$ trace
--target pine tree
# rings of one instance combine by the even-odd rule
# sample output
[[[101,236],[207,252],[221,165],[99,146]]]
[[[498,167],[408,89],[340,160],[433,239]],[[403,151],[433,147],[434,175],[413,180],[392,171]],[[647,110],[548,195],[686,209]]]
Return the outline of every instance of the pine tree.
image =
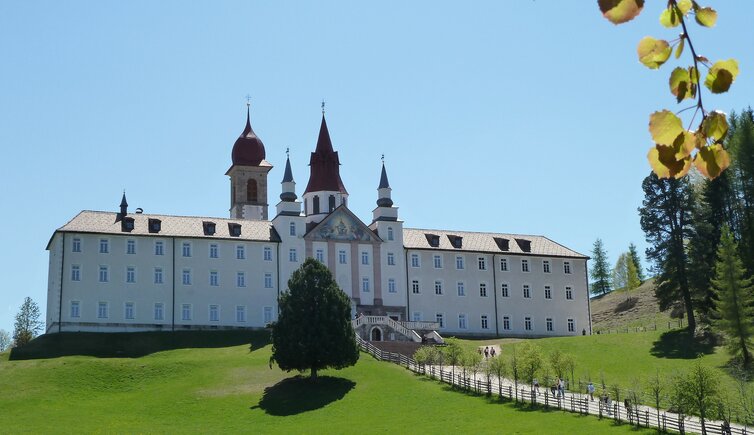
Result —
[[[634,264],[636,269],[638,279],[642,284],[646,279],[643,270],[642,265],[637,249],[636,245],[634,243],[630,243],[629,248],[629,253]]]
[[[26,297],[15,318],[13,337],[15,347],[20,347],[29,343],[32,339],[36,337],[43,328],[43,324],[40,320],[40,311],[38,306],[30,297]]]
[[[691,234],[692,218],[690,213],[693,200],[688,179],[660,179],[653,173],[643,180],[642,187],[646,196],[639,210],[641,225],[647,241],[650,245],[646,252],[647,258],[654,263],[654,269],[657,273],[655,292],[661,310],[665,310],[674,304],[681,303],[685,309],[689,331],[694,332],[696,328],[696,321],[688,277],[688,262],[686,248],[686,242]]]
[[[737,200],[738,226],[731,228],[739,241],[739,249],[742,261],[747,268],[750,274],[754,274],[754,113],[750,107],[737,115],[731,114],[731,125],[727,147],[731,150],[733,165],[732,184]]]
[[[610,273],[607,257],[607,253],[604,248],[602,240],[598,238],[594,243],[592,253],[592,257],[594,262],[590,272],[590,276],[594,281],[592,285],[592,294],[606,294],[611,290]]]
[[[288,283],[289,290],[281,295],[279,303],[280,312],[278,321],[272,325],[272,361],[276,362],[282,370],[311,370],[311,379],[316,380],[318,371],[330,367],[338,369],[354,365],[359,357],[359,351],[351,321],[350,306],[350,299],[338,286],[329,270],[320,262],[309,257],[292,275]]]
[[[751,355],[752,337],[754,337],[754,286],[751,278],[746,278],[747,274],[742,262],[738,255],[738,249],[730,231],[726,226],[722,230],[717,263],[715,267],[715,277],[712,281],[713,288],[719,300],[717,304],[717,314],[719,318],[716,322],[716,326],[728,336],[728,346],[731,353],[735,356],[741,356],[745,366],[749,366],[752,359]]]

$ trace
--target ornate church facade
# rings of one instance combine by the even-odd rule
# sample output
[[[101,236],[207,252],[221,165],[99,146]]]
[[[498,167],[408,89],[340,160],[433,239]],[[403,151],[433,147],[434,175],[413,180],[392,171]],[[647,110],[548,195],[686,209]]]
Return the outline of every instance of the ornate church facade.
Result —
[[[309,180],[299,200],[289,159],[286,163],[279,200],[270,220],[267,176],[273,165],[266,161],[265,147],[252,128],[248,112],[246,126],[232,148],[232,165],[226,174],[230,179],[230,218],[179,216],[130,212],[124,193],[119,212],[83,211],[54,232],[48,245],[49,269],[46,329],[48,333],[67,331],[131,331],[223,328],[261,328],[276,320],[278,299],[289,278],[308,256],[326,264],[342,289],[351,298],[353,315],[380,316],[402,324],[428,322],[443,335],[494,336],[539,336],[591,334],[586,257],[543,236],[405,228],[391,197],[391,190],[384,162],[379,179],[376,207],[368,224],[348,209],[348,193],[340,176],[338,152],[333,149],[324,113],[315,150],[311,155]]]

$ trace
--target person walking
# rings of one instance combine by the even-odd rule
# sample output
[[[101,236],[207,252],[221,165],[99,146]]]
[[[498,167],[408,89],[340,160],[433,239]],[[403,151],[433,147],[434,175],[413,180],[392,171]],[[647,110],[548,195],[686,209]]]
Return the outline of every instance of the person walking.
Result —
[[[562,378],[558,378],[558,394],[560,398],[564,397],[564,382]]]
[[[587,390],[589,395],[591,399],[591,401],[594,401],[594,394],[595,388],[592,382],[591,381],[588,383]]]
[[[489,358],[489,348],[487,345],[484,350],[484,353],[485,359]]]
[[[494,347],[495,346],[493,346],[490,351],[490,356],[494,358],[496,355],[496,351]]]

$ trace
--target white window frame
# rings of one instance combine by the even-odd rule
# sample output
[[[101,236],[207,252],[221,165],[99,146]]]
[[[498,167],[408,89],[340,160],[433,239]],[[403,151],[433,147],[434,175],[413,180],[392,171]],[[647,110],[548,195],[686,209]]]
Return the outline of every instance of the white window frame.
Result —
[[[266,261],[272,261],[272,248],[267,246],[266,245],[263,249],[263,260]]]
[[[101,283],[105,283],[109,282],[109,266],[105,265],[100,265],[99,268],[99,275],[98,275],[100,284]]]
[[[315,252],[315,259],[320,262],[324,263],[324,250],[322,249],[317,249]]]
[[[417,322],[423,321],[422,320],[422,313],[419,311],[414,311],[412,314],[412,321]]]
[[[236,248],[236,259],[241,260],[245,260],[245,247],[242,245],[237,245]]]
[[[126,254],[129,255],[135,255],[136,253],[136,240],[134,239],[127,239],[126,244]]]
[[[393,241],[394,239],[394,232],[392,227],[388,227],[387,230],[387,240],[389,241]]]
[[[246,310],[246,306],[241,305],[237,305],[236,308],[236,323],[246,323],[247,321]]]
[[[481,270],[486,270],[486,258],[484,257],[478,257],[478,269]]]
[[[441,269],[443,268],[442,261],[442,256],[438,254],[434,254],[436,255],[433,255],[433,265],[435,269]]]
[[[182,280],[182,285],[187,286],[192,285],[192,282],[191,269],[187,268],[183,268],[185,269],[182,269],[182,276],[181,274]]]
[[[100,238],[99,241],[99,253],[102,254],[108,254],[109,252],[109,239],[104,238]]]
[[[543,260],[543,273],[551,273],[550,265],[550,261],[548,260]]]
[[[544,299],[548,300],[552,299],[552,294],[551,285],[544,285]]]
[[[155,267],[154,270],[154,284],[163,284],[164,280],[163,279],[163,268],[161,267]]]
[[[273,288],[273,282],[272,273],[265,273],[264,276],[264,288],[270,289]]]
[[[267,306],[263,307],[263,321],[264,325],[266,325],[270,324],[274,320],[273,315],[272,307],[270,306]]]
[[[553,332],[553,319],[551,318],[546,318],[546,331],[549,332]]]
[[[444,313],[436,313],[435,316],[435,322],[439,324],[439,328],[442,329],[445,327],[444,320]]]
[[[99,303],[98,301],[97,312],[97,318],[100,319],[108,319],[109,317],[109,306],[108,302],[104,302],[100,301]]]
[[[211,270],[209,274],[209,285],[212,287],[218,287],[219,285],[219,275],[218,271],[214,270]]]
[[[289,225],[289,235],[292,236],[296,236],[296,226],[295,222],[290,222]]]
[[[187,258],[192,257],[192,246],[191,242],[182,242],[182,246],[181,250],[182,256],[183,257]]]
[[[125,282],[129,284],[133,284],[136,283],[136,267],[134,266],[127,266],[126,269],[126,277]]]
[[[523,284],[522,286],[522,290],[523,298],[528,299],[532,298],[531,297],[531,286],[528,284]]]
[[[570,261],[564,261],[563,266],[564,274],[571,274],[571,268]]]
[[[210,304],[208,308],[208,318],[210,322],[219,322],[219,316],[220,318],[219,309],[220,309],[219,305],[215,304]]]
[[[367,251],[362,251],[361,254],[361,264],[364,265],[369,265],[369,255]]]
[[[503,257],[501,258],[500,259],[500,270],[504,272],[506,272],[510,269],[508,269],[508,264],[507,257]]]
[[[214,259],[220,258],[219,257],[219,245],[215,243],[211,243],[209,246],[209,258]]]
[[[76,282],[81,281],[81,266],[77,264],[72,264],[71,267],[71,271],[70,280]]]
[[[75,237],[77,238],[73,238],[71,250],[71,252],[78,253],[82,252],[81,251],[81,238]]]
[[[417,279],[413,279],[411,285],[412,294],[421,294],[421,290],[420,281]]]
[[[459,313],[458,316],[458,328],[463,330],[468,329],[468,326],[467,317],[465,313]]]
[[[464,261],[464,257],[459,255],[460,256],[456,256],[456,270],[464,270],[465,266]]]
[[[362,280],[362,292],[370,292],[370,282],[369,278],[365,277],[363,277]]]
[[[489,320],[488,315],[485,314],[480,316],[480,321],[481,329],[489,329]]]
[[[80,318],[81,306],[81,302],[79,301],[71,301],[70,304],[70,317],[73,318]]]
[[[347,264],[347,255],[345,250],[339,250],[338,252],[339,260],[339,264]]]
[[[522,273],[528,273],[530,272],[529,263],[528,259],[521,259],[521,269]]]
[[[390,266],[395,266],[395,258],[394,253],[390,252],[388,253],[387,254],[387,264]]]
[[[501,283],[501,297],[505,297],[506,298],[510,297],[509,283]]]
[[[154,255],[159,256],[163,256],[164,254],[164,241],[160,240],[156,240],[154,246]]]
[[[482,283],[479,284],[479,291],[480,297],[488,297],[487,287],[487,283],[482,282]]]
[[[442,295],[443,293],[443,281],[441,280],[435,280],[434,283],[434,294],[437,295]]]
[[[238,271],[236,275],[236,286],[239,288],[246,288],[245,272],[241,271]]]
[[[289,251],[289,262],[297,262],[297,252],[296,248],[290,248]]]
[[[389,278],[388,281],[388,293],[397,293],[396,282],[394,278]]]
[[[464,297],[466,296],[465,289],[465,283],[462,281],[458,281],[457,284],[457,295],[460,297]]]
[[[533,329],[533,324],[531,319],[532,318],[528,316],[524,318],[524,329],[527,331],[532,331]]]
[[[569,318],[568,320],[567,318],[567,328],[568,332],[575,332],[576,328],[575,325],[575,321],[573,318]]]
[[[164,304],[162,303],[155,303],[153,308],[154,320],[159,321],[165,320],[164,319]]]
[[[134,304],[133,302],[125,302],[124,305],[124,319],[127,320],[133,320],[135,319],[135,315]]]
[[[503,316],[503,330],[511,330],[511,323],[510,316]]]
[[[184,321],[191,321],[192,319],[192,305],[190,304],[182,304],[181,307],[181,320]]]
[[[570,286],[565,286],[565,299],[568,300],[573,300],[573,288]]]
[[[420,256],[419,255],[414,253],[415,254],[411,254],[411,267],[414,268],[420,268],[421,266]]]

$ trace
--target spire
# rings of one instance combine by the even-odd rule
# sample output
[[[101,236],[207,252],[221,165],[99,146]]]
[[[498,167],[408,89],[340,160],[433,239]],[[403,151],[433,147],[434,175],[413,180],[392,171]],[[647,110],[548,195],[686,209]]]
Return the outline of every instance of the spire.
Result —
[[[250,122],[250,103],[247,96],[247,118],[245,128],[233,146],[232,155],[232,161],[233,165],[251,166],[258,166],[262,160],[264,160],[266,156],[264,145],[261,140],[255,133],[252,128]]]
[[[282,189],[280,196],[281,201],[286,202],[295,202],[297,198],[295,191],[295,182],[293,178],[289,157],[287,157],[285,170],[283,179],[281,183]],[[288,154],[288,150],[286,150],[286,154]]]
[[[121,201],[120,206],[121,208],[128,207],[128,204],[126,198],[125,190],[123,190],[122,200]]]
[[[286,149],[287,158],[286,160],[286,164],[285,168],[284,175],[282,182],[290,182],[294,181],[293,179],[292,172],[290,164],[289,155],[289,149]]]
[[[324,114],[323,113],[322,120],[315,152],[311,154],[310,163],[310,178],[304,193],[320,191],[333,191],[347,194],[339,173],[339,161],[338,152],[334,152],[328,129]]]
[[[393,207],[393,202],[391,198],[391,190],[388,179],[384,162],[384,153],[382,159],[382,167],[380,181],[378,188],[378,194],[377,207]]]
[[[378,185],[378,189],[389,188],[390,188],[389,182],[388,179],[386,172],[384,161],[384,156],[383,154],[382,161],[382,168],[379,186]]]

